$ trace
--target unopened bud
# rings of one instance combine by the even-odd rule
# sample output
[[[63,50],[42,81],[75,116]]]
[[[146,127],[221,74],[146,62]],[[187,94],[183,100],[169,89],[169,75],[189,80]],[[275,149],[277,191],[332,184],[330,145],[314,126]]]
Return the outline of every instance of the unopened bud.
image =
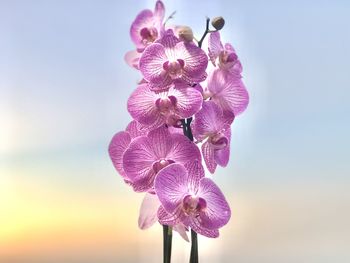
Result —
[[[180,26],[177,31],[178,31],[178,35],[180,39],[186,42],[191,42],[193,39],[194,38],[193,33],[191,28],[187,26]]]
[[[221,17],[216,17],[212,19],[211,23],[213,27],[217,30],[221,30],[224,26],[225,25],[225,21],[223,17],[219,16]]]

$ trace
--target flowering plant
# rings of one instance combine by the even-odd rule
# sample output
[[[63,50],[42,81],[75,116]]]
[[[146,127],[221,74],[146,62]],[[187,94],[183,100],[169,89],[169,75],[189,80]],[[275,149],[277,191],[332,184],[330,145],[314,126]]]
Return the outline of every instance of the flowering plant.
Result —
[[[222,44],[219,31],[224,27],[224,20],[221,16],[210,20],[214,30],[209,28],[210,18],[206,19],[206,30],[199,41],[194,38],[191,28],[184,26],[167,26],[168,18],[164,23],[165,9],[162,1],[157,1],[154,11],[146,9],[139,13],[130,28],[130,36],[136,47],[125,55],[125,59],[128,64],[141,72],[143,78],[128,99],[127,108],[133,119],[125,129],[114,136],[109,146],[109,154],[116,170],[134,191],[146,193],[141,205],[138,223],[141,229],[147,229],[158,221],[163,227],[164,249],[164,262],[170,262],[171,254],[172,230],[176,231],[188,242],[187,232],[191,230],[191,249],[190,262],[198,262],[197,234],[212,238],[218,237],[220,228],[227,224],[231,216],[230,207],[222,192],[212,179],[205,176],[202,158],[209,173],[213,174],[218,166],[225,167],[228,163],[230,155],[231,126],[235,118],[246,109],[249,99],[247,91],[242,81],[242,66],[234,49],[230,43]],[[209,33],[208,52],[202,50],[202,43]]]

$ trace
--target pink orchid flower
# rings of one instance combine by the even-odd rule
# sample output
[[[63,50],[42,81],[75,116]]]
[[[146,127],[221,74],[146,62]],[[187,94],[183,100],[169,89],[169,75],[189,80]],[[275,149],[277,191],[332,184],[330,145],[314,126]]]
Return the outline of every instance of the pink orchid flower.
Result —
[[[157,195],[152,193],[146,193],[141,205],[139,213],[138,224],[140,229],[144,230],[150,228],[154,223],[158,221],[157,211],[158,211],[161,205],[161,204]],[[189,240],[186,232],[189,230],[181,223],[179,223],[172,227],[174,228],[172,229],[179,233],[182,238],[186,241],[189,242]]]
[[[182,81],[191,85],[204,81],[207,75],[205,71],[208,63],[208,58],[204,51],[191,42],[185,42],[181,41],[176,37],[171,29],[168,29],[162,38],[147,47],[144,51],[139,62],[139,68],[144,77],[149,82],[151,89],[158,90],[167,89],[169,85],[177,81]]]
[[[185,136],[175,133],[172,135],[166,127],[163,126],[149,132],[147,136],[141,136],[133,140],[123,155],[123,162],[122,166],[125,173],[125,178],[133,184],[134,191],[141,192],[151,191],[154,186],[154,180],[157,173],[162,169],[172,163],[184,163],[190,160],[201,160],[201,155],[198,147]]]
[[[249,101],[249,95],[242,80],[234,77],[229,77],[223,70],[217,69],[212,71],[208,78],[207,90],[205,92],[205,98],[209,97],[218,104],[226,115],[232,113],[236,116],[240,114],[247,108]]]
[[[225,115],[219,106],[213,101],[207,101],[203,103],[202,109],[195,115],[195,118],[191,125],[194,137],[199,141],[203,141],[206,140],[201,147],[204,160],[210,173],[214,173],[218,164],[223,167],[226,167],[228,163],[230,154],[230,146],[231,130],[230,125],[234,119],[234,115]]]
[[[198,112],[201,107],[203,99],[201,93],[196,89],[191,87],[184,83],[180,83],[171,86],[168,90],[157,92],[152,91],[147,84],[141,84],[130,96],[127,104],[129,112],[134,119],[143,124],[155,128],[159,127],[165,123],[169,126],[179,126],[180,119],[188,118],[197,112]]]
[[[158,216],[160,223],[170,225],[175,225],[180,222],[194,230],[195,232],[208,237],[218,237],[219,233],[218,229],[225,225],[229,221],[231,214],[229,206],[223,194],[216,184],[210,179],[204,177],[204,171],[202,166],[198,161],[188,163],[184,165],[180,164],[171,164],[159,172],[155,180],[155,190],[162,205],[158,212]]]
[[[164,27],[162,23],[165,13],[165,9],[164,5],[162,1],[157,1],[155,7],[154,11],[147,9],[144,10],[139,13],[133,22],[130,29],[130,35],[132,40],[136,46],[138,50],[142,51],[147,46],[152,43],[160,37]]]
[[[220,34],[218,31],[210,34],[209,38],[208,47],[208,54],[210,59],[214,66],[218,66],[219,68],[227,71],[233,75],[237,78],[241,78],[242,66],[239,60],[235,50],[231,44],[227,43],[223,45],[220,39]]]
[[[118,132],[118,133],[114,135],[109,145],[108,151],[113,164],[115,168],[122,177],[126,180],[125,175],[125,173],[123,167],[123,155],[125,151],[129,146],[132,140],[140,136],[147,135],[147,131],[141,127],[140,126],[135,120],[132,120],[128,125],[125,131]]]
[[[136,46],[136,50],[129,51],[125,54],[124,59],[128,65],[136,69],[139,69],[139,60],[144,49],[150,44],[161,37],[162,33],[164,30],[164,25],[162,24],[164,17],[165,13],[165,9],[164,5],[162,1],[157,1],[155,7],[154,11],[147,9],[144,10],[139,13],[133,22],[130,29],[130,35],[132,40]]]

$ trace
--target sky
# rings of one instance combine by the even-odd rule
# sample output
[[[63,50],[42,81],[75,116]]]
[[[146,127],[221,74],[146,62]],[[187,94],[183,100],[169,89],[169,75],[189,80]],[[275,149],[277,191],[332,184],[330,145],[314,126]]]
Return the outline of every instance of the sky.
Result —
[[[107,152],[108,144],[115,133],[124,129],[131,119],[126,108],[126,102],[140,77],[139,73],[126,65],[123,58],[125,53],[134,48],[129,36],[130,25],[139,11],[146,8],[153,8],[155,1],[77,0],[73,1],[1,0],[0,8],[0,263],[29,263],[160,262],[162,255],[162,229],[158,224],[148,230],[139,230],[137,224],[138,211],[143,195],[132,192],[113,168]],[[243,77],[250,95],[250,104],[246,112],[237,118],[233,126],[230,164],[225,168],[219,168],[213,178],[225,194],[232,209],[232,220],[221,230],[219,239],[199,238],[200,262],[275,263],[303,262],[316,263],[330,262],[343,263],[350,261],[348,246],[350,242],[350,164],[349,159],[350,69],[350,3],[346,1],[243,1],[171,0],[165,2],[167,15],[177,10],[173,23],[191,26],[196,36],[201,36],[205,26],[205,17],[223,16],[227,22],[222,32],[222,39],[233,44],[243,65]],[[174,234],[173,262],[187,262],[190,245]]]

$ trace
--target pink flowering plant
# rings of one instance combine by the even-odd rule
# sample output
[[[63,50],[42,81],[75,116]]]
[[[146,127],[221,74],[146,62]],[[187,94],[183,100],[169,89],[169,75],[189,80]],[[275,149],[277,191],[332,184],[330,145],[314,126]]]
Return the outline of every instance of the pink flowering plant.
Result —
[[[220,16],[211,20],[207,18],[205,32],[199,41],[194,38],[191,28],[187,26],[168,26],[167,23],[174,13],[164,22],[165,8],[161,1],[157,1],[154,10],[143,10],[136,17],[130,28],[130,35],[135,46],[134,50],[127,52],[125,59],[130,66],[140,71],[142,78],[136,88],[131,94],[127,102],[127,109],[133,119],[125,129],[115,134],[109,146],[109,154],[115,168],[125,182],[136,192],[145,194],[140,210],[138,224],[141,229],[146,229],[158,222],[163,226],[163,262],[171,262],[172,230],[178,232],[186,241],[190,241],[186,232],[191,232],[191,249],[190,262],[198,262],[198,253],[197,234],[212,238],[219,237],[219,229],[227,224],[231,216],[231,210],[223,193],[211,178],[205,175],[205,166],[211,175],[215,172],[218,166],[226,168],[230,157],[231,127],[234,119],[246,109],[249,99],[248,93],[242,80],[242,66],[232,45],[228,43],[223,44],[219,31],[223,28],[225,20]],[[202,50],[203,41],[209,33],[208,50]]]

